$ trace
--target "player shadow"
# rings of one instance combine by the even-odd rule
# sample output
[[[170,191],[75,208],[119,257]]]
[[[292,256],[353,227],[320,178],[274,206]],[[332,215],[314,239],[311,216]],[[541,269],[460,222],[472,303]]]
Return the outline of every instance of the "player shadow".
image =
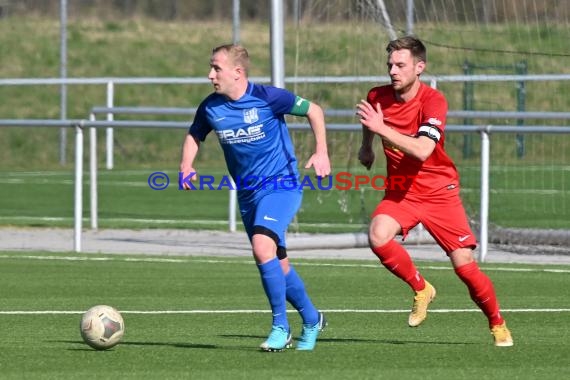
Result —
[[[369,338],[365,339],[359,338],[329,338],[322,336],[318,338],[318,342],[325,343],[369,343],[378,344],[401,345],[411,344],[424,345],[473,345],[478,344],[473,342],[461,342],[439,341],[417,340],[375,339]],[[266,336],[256,335],[226,334],[222,335],[219,337],[228,338],[244,339],[248,338],[262,340],[266,339]],[[292,340],[297,341],[295,337]]]

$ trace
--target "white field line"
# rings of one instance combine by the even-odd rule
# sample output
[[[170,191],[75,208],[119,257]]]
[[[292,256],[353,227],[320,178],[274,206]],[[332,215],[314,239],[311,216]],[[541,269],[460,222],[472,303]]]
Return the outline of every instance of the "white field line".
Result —
[[[200,225],[227,225],[229,220],[220,220],[178,219],[151,219],[129,218],[99,218],[99,221],[111,222],[134,223],[140,223],[150,225],[168,225],[177,224]],[[7,221],[15,220],[20,221],[27,221],[68,222],[73,221],[73,217],[22,216],[0,216],[0,220]],[[297,225],[305,227],[339,227],[343,228],[358,227],[360,224],[340,223],[297,223]],[[86,217],[82,219],[85,223],[91,219]]]
[[[126,222],[150,224],[160,225],[161,224],[204,224],[223,225],[228,224],[228,220],[216,220],[180,219],[176,220],[164,219],[151,219],[129,218],[99,218],[99,221],[103,220],[109,222]],[[56,221],[60,222],[73,221],[73,217],[53,217],[19,216],[0,216],[0,220],[37,221]],[[83,222],[88,222],[91,218],[83,218]]]
[[[269,310],[241,310],[237,309],[233,310],[203,310],[198,309],[194,310],[120,310],[121,314],[165,315],[168,314],[266,314],[272,312]],[[0,315],[81,315],[86,311],[68,310],[7,310],[5,311],[0,311]],[[409,309],[368,309],[364,310],[360,309],[323,309],[322,311],[328,313],[356,313],[360,314],[365,313],[383,314],[404,313],[409,313]],[[570,312],[570,308],[536,308],[530,309],[524,308],[522,309],[502,309],[501,312],[520,313],[563,313]],[[482,312],[479,309],[429,309],[430,313],[461,313]],[[288,310],[287,313],[296,313],[296,310]]]
[[[215,263],[250,264],[250,261],[228,260],[179,259],[165,258],[134,258],[100,257],[58,256],[9,255],[0,255],[0,259],[54,260],[83,261],[120,261],[143,262],[166,263],[189,263],[196,262],[217,264]],[[121,313],[128,314],[242,314],[270,313],[270,310],[146,310],[122,310]],[[33,310],[29,311],[19,310],[9,310],[7,311],[0,311],[0,315],[54,315],[61,314],[65,315],[82,314],[86,311],[44,310]],[[367,310],[355,309],[323,309],[322,312],[335,313],[409,313],[409,309],[371,309]],[[531,309],[525,308],[523,309],[503,309],[502,312],[543,313],[551,313],[570,312],[570,308],[537,308]],[[498,268],[486,268],[486,270],[497,270],[523,272],[539,272],[570,273],[570,270],[556,269]],[[333,264],[299,263],[296,265],[307,265],[349,267],[370,267],[377,268],[379,265],[359,264]],[[480,312],[480,309],[430,309],[430,312],[437,313],[451,313]],[[428,266],[423,269],[449,270],[451,268]],[[295,312],[291,310],[287,312]]]
[[[101,257],[81,256],[31,255],[7,254],[1,254],[0,259],[43,260],[82,261],[108,261],[131,262],[166,263],[194,263],[217,264],[223,263],[226,264],[238,264],[251,265],[253,261],[249,260],[202,259],[181,257],[182,258],[122,257],[113,255]],[[570,273],[570,269],[548,268],[520,268],[500,267],[486,266],[485,271],[523,272],[560,273]],[[296,266],[340,267],[361,268],[368,268],[377,269],[382,267],[378,264],[355,263],[357,264],[344,263],[300,262],[296,262]],[[419,269],[440,270],[452,270],[452,266],[426,266],[418,265]]]
[[[570,190],[546,189],[507,189],[493,188],[489,189],[490,193],[495,194],[503,194],[507,193],[511,194],[536,195],[550,195],[563,194],[570,193]],[[480,189],[474,188],[468,188],[462,187],[461,190],[463,192],[480,192]]]
[[[143,224],[148,225],[216,225],[216,226],[228,224],[228,220],[215,220],[193,219],[153,219],[131,218],[103,218],[99,217],[97,220],[106,222]],[[71,222],[75,219],[72,217],[59,217],[37,216],[0,216],[0,221],[41,222]],[[365,225],[360,223],[306,223],[303,222],[294,224],[300,227],[327,228],[348,228],[357,228]],[[85,223],[89,222],[91,218],[85,217],[81,219]]]

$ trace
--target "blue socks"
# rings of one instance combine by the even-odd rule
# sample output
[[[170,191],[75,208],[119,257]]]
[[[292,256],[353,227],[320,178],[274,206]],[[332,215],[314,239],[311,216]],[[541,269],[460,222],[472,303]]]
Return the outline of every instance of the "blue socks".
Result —
[[[303,281],[291,265],[289,266],[291,271],[285,276],[286,284],[286,299],[300,314],[304,324],[311,325],[318,323],[318,312],[308,296]]]
[[[282,270],[278,259],[276,258],[257,266],[260,272],[262,284],[270,304],[273,316],[273,326],[280,326],[289,331],[289,325],[286,314],[286,297],[285,293],[286,283],[284,274]]]
[[[290,302],[291,304],[300,314],[304,324],[311,325],[318,323],[318,311],[311,301],[306,291],[303,281],[291,265],[289,273],[285,276],[282,270],[278,259],[276,258],[258,266],[264,290],[270,304],[273,316],[273,326],[281,326],[289,331],[289,325],[286,313],[286,301]]]

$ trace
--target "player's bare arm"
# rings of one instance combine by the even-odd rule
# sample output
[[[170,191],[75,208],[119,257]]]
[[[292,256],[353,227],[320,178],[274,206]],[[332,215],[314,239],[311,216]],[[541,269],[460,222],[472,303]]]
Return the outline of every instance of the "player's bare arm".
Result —
[[[374,162],[375,160],[375,156],[372,145],[374,138],[375,134],[373,133],[367,128],[363,126],[362,129],[362,141],[361,146],[359,149],[358,156],[359,162],[369,170]]]
[[[315,151],[306,163],[305,168],[306,169],[313,167],[317,176],[322,177],[328,176],[331,172],[331,168],[326,139],[326,131],[324,115],[322,108],[316,104],[311,102],[306,116],[314,134],[315,138]]]
[[[200,144],[199,141],[190,134],[187,134],[183,143],[182,148],[181,159],[179,168],[179,172],[182,173],[183,178],[187,177],[191,173],[196,172],[193,166],[193,162],[198,152]],[[190,186],[186,183],[183,183],[183,188],[186,190],[190,190]],[[195,175],[191,177],[191,181],[195,181],[197,176]]]
[[[370,170],[371,167],[375,160],[375,154],[373,150],[371,145],[366,144],[363,144],[360,148],[358,154],[358,158],[360,163],[368,169],[366,170]]]
[[[379,104],[374,107],[363,99],[357,106],[357,115],[359,115],[361,124],[371,132],[378,135],[383,139],[403,152],[421,161],[425,161],[432,153],[436,145],[435,141],[425,136],[408,136],[400,133],[386,125],[383,120],[383,114]]]

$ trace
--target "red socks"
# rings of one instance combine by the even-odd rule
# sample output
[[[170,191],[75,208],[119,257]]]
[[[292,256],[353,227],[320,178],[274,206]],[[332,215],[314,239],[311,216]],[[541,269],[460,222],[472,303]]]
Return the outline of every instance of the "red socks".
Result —
[[[476,262],[472,262],[472,263],[461,266],[455,269],[457,276],[467,285],[471,298],[483,312],[489,320],[489,326],[501,325],[504,321],[500,313],[499,306],[493,285],[490,279],[482,272],[480,270]]]
[[[505,322],[501,315],[495,291],[492,283],[489,277],[480,271],[478,264],[473,262],[454,269],[457,275],[466,285],[469,291],[471,298],[483,312],[488,319],[490,326],[500,325]],[[425,289],[425,283],[424,279],[417,270],[407,251],[399,244],[396,241],[392,240],[383,246],[371,248],[373,252],[380,260],[383,265],[392,273],[404,281],[415,291],[419,291]]]
[[[372,248],[372,250],[376,256],[380,259],[381,263],[392,273],[404,281],[415,291],[419,291],[425,289],[425,282],[423,277],[419,274],[408,253],[402,246],[392,239],[391,241],[379,247]]]

